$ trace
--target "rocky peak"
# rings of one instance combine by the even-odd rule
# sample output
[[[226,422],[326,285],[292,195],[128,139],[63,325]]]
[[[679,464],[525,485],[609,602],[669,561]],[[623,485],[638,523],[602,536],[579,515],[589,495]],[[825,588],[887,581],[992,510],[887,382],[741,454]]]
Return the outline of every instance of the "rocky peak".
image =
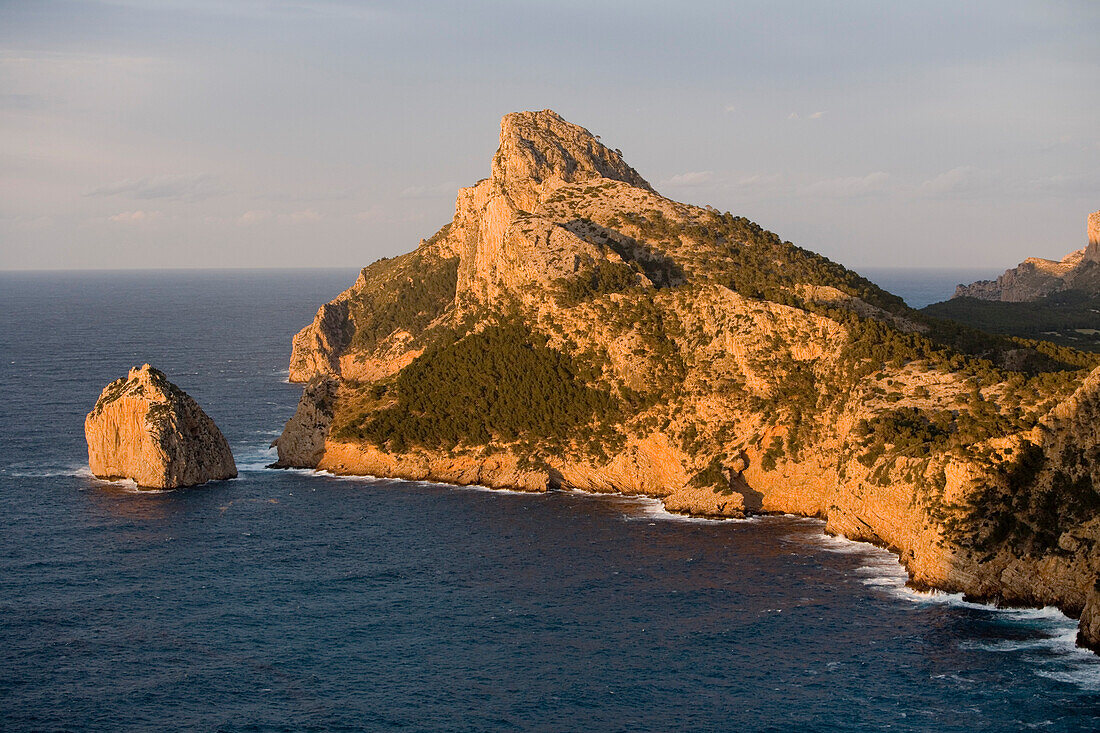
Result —
[[[517,290],[534,281],[546,282],[573,273],[580,265],[603,257],[601,251],[552,220],[536,213],[545,200],[563,186],[589,181],[616,180],[651,193],[653,188],[631,167],[624,162],[620,152],[606,147],[588,130],[568,122],[551,110],[510,113],[501,120],[500,145],[491,163],[491,177],[458,192],[454,219],[445,238],[433,245],[443,253],[459,258],[457,289],[460,301],[491,303],[506,289]]]
[[[500,145],[492,163],[492,181],[500,185],[516,207],[525,211],[533,211],[537,204],[539,195],[549,184],[552,189],[561,184],[602,178],[622,181],[652,191],[648,183],[624,161],[620,152],[606,147],[588,130],[565,120],[552,110],[509,113],[501,121]]]
[[[1092,213],[1088,216],[1087,223],[1088,244],[1085,251],[1085,259],[1091,261],[1100,262],[1100,210]]]

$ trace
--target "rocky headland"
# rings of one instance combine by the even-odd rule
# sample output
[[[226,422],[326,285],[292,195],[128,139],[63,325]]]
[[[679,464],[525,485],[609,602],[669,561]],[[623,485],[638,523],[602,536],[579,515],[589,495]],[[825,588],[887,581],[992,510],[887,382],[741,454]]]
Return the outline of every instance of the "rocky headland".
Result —
[[[1026,302],[1035,301],[1063,291],[1081,291],[1093,296],[1100,295],[1100,210],[1089,215],[1086,223],[1087,245],[1068,254],[1059,261],[1033,257],[1028,258],[1014,268],[1009,269],[995,280],[982,280],[966,285],[958,285],[953,297],[1009,302]]]
[[[213,421],[189,395],[168,380],[163,373],[147,364],[130,369],[127,377],[113,381],[105,387],[85,421],[85,433],[88,445],[90,469],[95,476],[108,479],[132,478],[143,489],[170,489],[197,485],[210,481],[237,477],[237,470],[228,443]]]
[[[593,135],[548,110],[506,115],[489,177],[458,193],[453,220],[406,255],[373,263],[293,339],[291,379],[308,383],[296,414],[276,442],[281,466],[542,491],[560,488],[660,497],[671,511],[707,516],[740,516],[753,512],[787,512],[823,518],[828,531],[896,550],[917,587],[960,591],[975,599],[1026,605],[1054,604],[1082,620],[1080,643],[1100,648],[1100,358],[1042,342],[995,336],[926,316],[850,270],[781,239],[745,218],[668,200]]]

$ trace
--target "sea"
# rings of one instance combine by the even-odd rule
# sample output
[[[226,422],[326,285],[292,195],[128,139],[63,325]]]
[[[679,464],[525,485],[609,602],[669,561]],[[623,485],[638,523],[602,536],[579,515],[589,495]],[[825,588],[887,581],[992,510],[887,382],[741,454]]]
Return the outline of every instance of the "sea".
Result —
[[[1094,731],[1100,728],[1100,657],[1074,647],[1075,622],[1053,608],[1005,610],[969,603],[954,595],[911,591],[896,557],[880,548],[827,536],[820,521],[788,515],[713,522],[670,515],[651,499],[558,492],[543,495],[272,469],[270,443],[293,412],[301,387],[286,382],[290,339],[319,306],[354,281],[354,270],[2,273],[0,286],[0,731],[987,731]],[[151,492],[89,475],[82,423],[104,385],[145,361],[159,367],[199,402],[225,432],[237,459],[240,477],[187,490]],[[906,298],[945,298],[962,278],[909,274],[921,283],[890,281]]]

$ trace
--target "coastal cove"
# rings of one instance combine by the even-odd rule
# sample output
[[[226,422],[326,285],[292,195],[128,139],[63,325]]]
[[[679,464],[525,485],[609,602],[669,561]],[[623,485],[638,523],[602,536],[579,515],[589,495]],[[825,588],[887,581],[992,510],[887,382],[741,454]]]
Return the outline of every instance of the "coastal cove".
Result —
[[[168,716],[181,727],[231,730],[371,727],[439,730],[744,728],[834,727],[990,731],[1034,726],[1044,730],[1092,730],[1100,721],[1100,659],[1073,646],[1075,624],[1052,609],[1001,611],[907,590],[897,558],[883,550],[826,536],[819,521],[784,516],[718,521],[669,516],[654,500],[557,492],[533,494],[264,469],[275,457],[267,446],[293,412],[302,387],[286,383],[287,344],[292,333],[355,275],[344,271],[5,274],[0,289],[4,452],[0,484],[5,519],[0,576],[0,717],[4,727],[153,729]],[[144,360],[158,365],[210,412],[231,444],[241,476],[188,491],[144,492],[90,478],[80,427],[103,384]]]

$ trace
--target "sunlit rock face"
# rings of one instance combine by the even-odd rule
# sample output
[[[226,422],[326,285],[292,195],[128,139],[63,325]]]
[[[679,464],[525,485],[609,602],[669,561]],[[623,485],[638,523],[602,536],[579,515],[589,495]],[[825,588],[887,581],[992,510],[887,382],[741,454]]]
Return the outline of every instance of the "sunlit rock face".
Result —
[[[352,287],[324,306],[292,342],[291,380],[310,382],[277,444],[280,466],[539,491],[569,489],[655,496],[671,511],[708,517],[740,517],[753,512],[786,512],[823,518],[829,531],[896,549],[915,584],[1018,604],[1055,604],[1072,614],[1085,613],[1082,642],[1100,644],[1100,603],[1093,592],[1100,569],[1100,520],[1093,509],[1100,472],[1099,360],[1070,350],[1058,357],[1003,338],[945,329],[865,279],[740,217],[666,199],[590,132],[546,110],[505,115],[488,177],[458,192],[453,220],[412,251],[365,267]],[[1095,247],[1057,263],[1028,266],[1037,273],[1077,267]]]
[[[104,389],[85,421],[85,432],[88,445],[90,469],[95,476],[108,479],[129,478],[145,489],[171,489],[201,484],[209,481],[237,477],[237,470],[228,443],[213,421],[190,396],[169,381],[163,373],[146,364],[131,369],[126,378],[115,380]]]

